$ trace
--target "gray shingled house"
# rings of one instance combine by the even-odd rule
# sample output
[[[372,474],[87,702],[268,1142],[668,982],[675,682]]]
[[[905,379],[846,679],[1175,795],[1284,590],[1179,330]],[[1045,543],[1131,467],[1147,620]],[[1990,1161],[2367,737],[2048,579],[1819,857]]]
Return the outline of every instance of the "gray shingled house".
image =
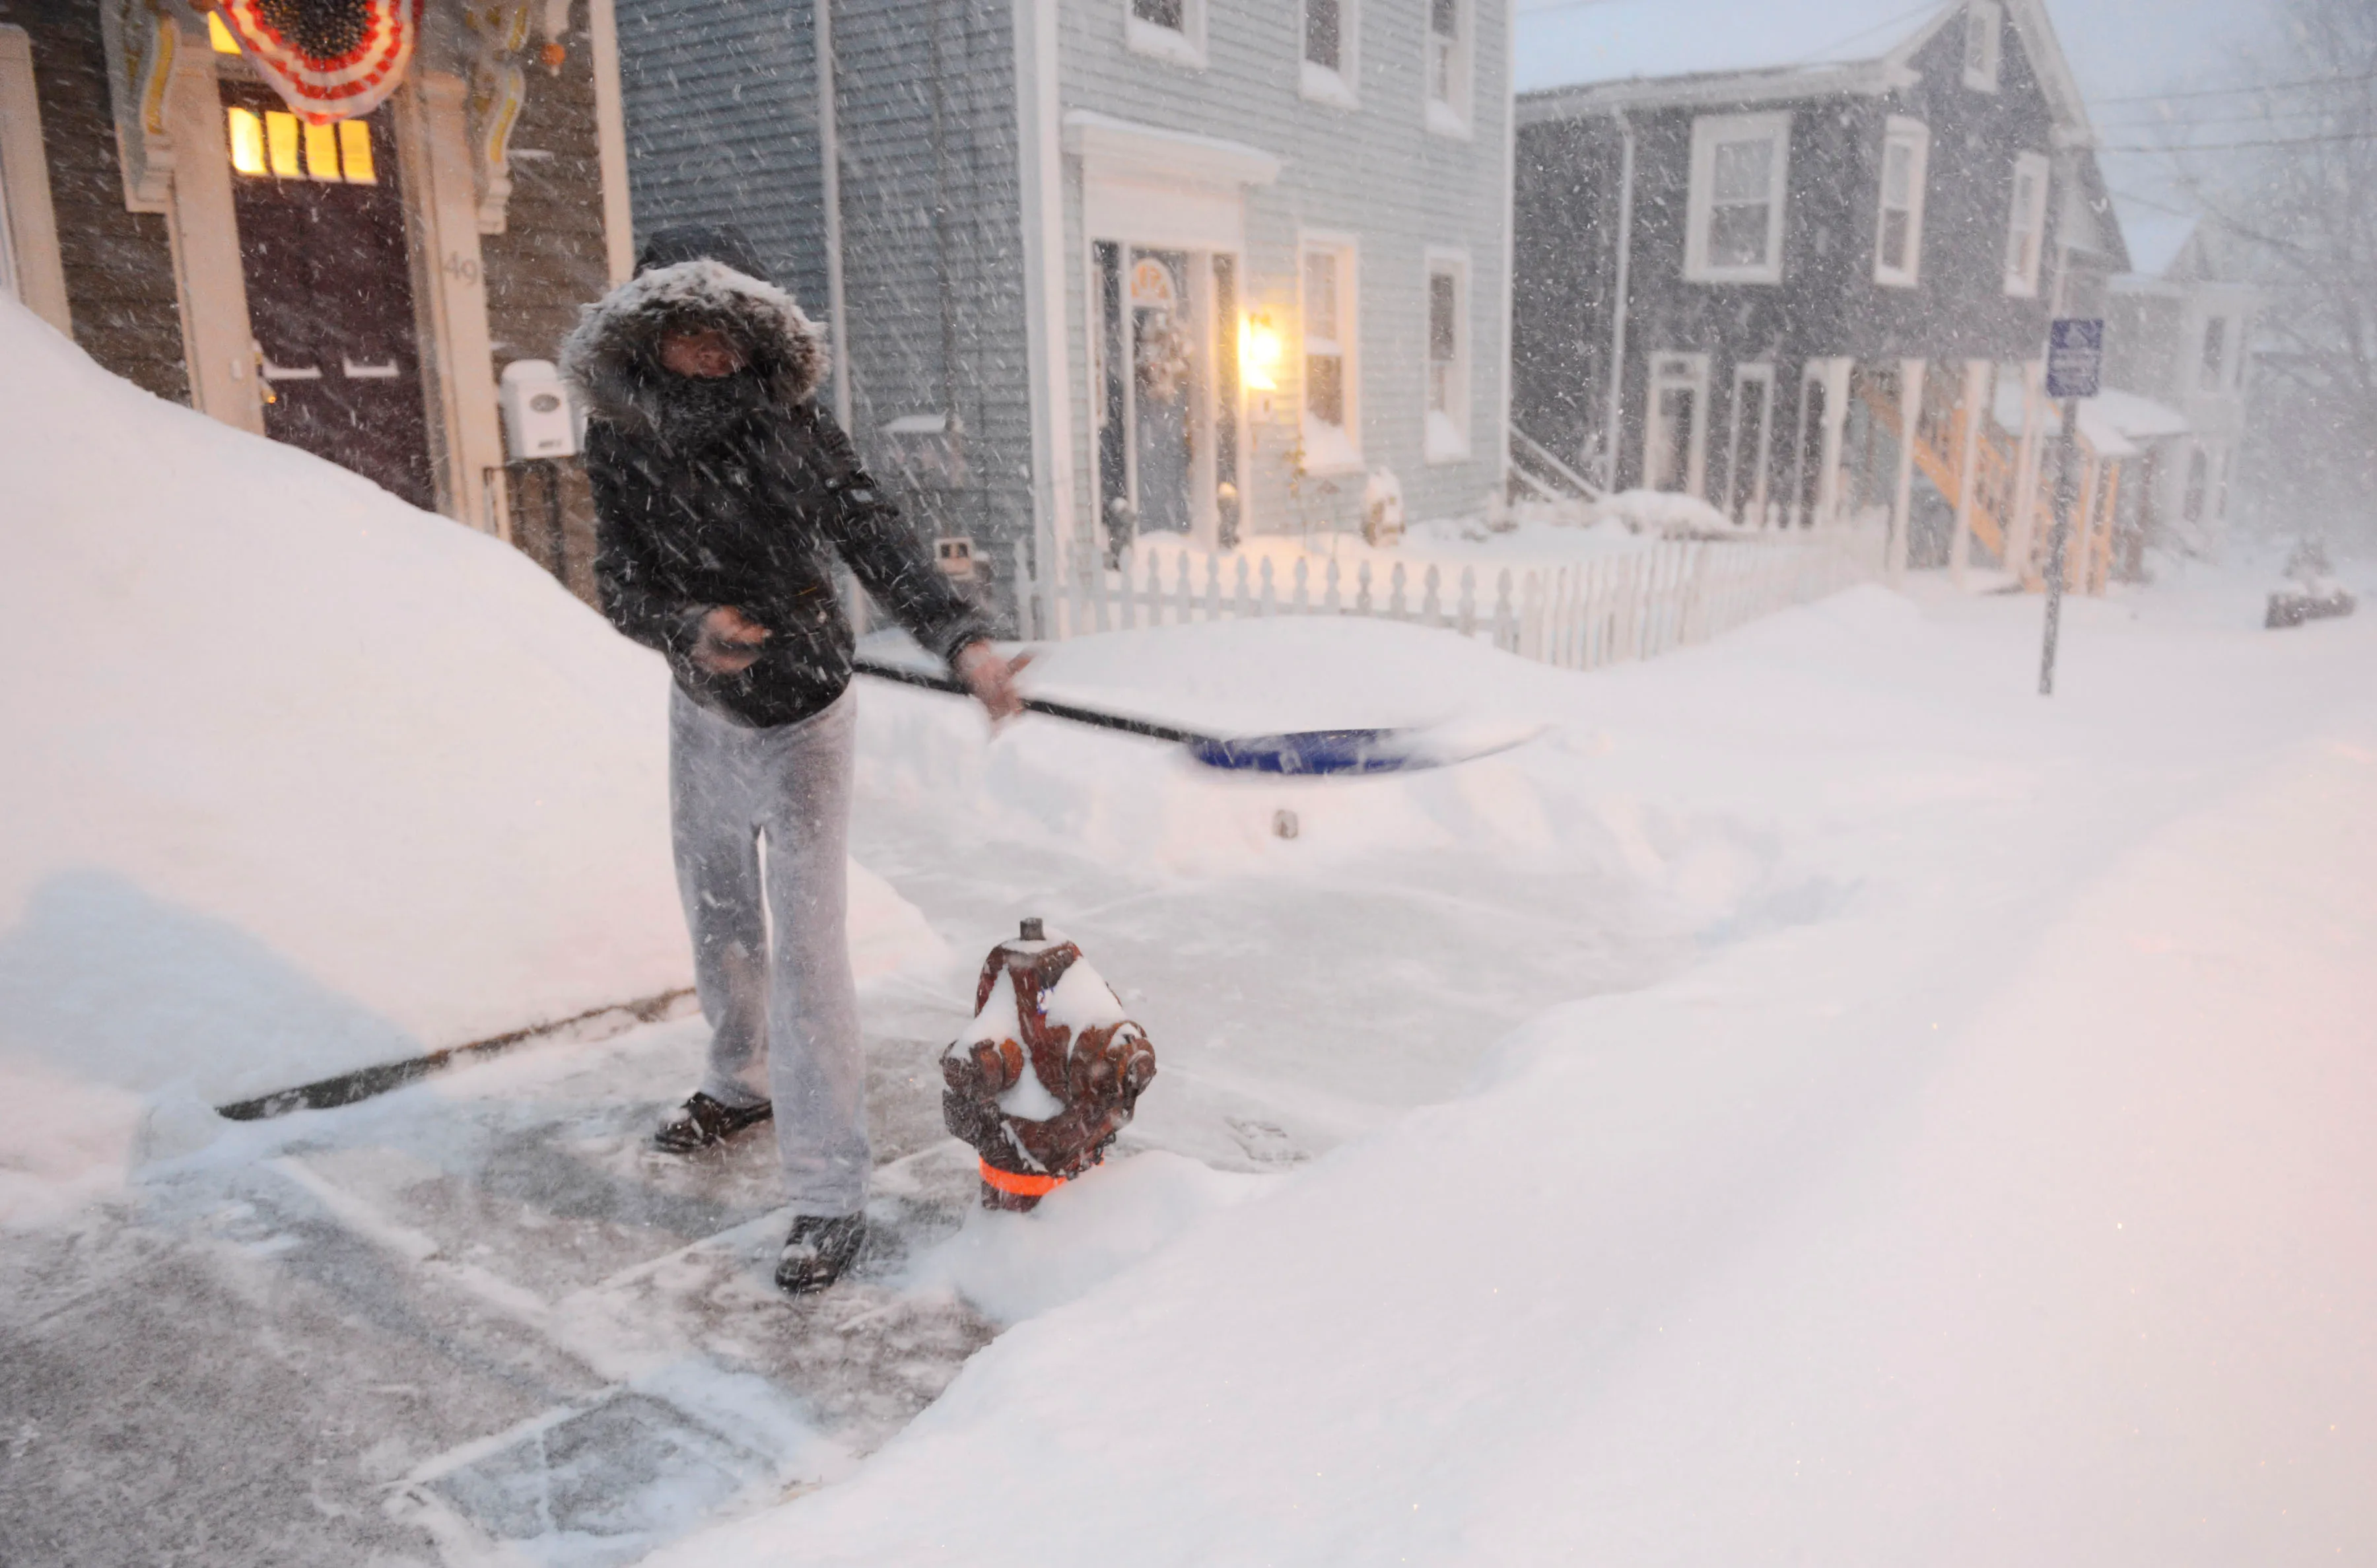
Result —
[[[1390,474],[1414,519],[1480,511],[1503,477],[1510,159],[1509,0],[651,0],[619,15],[633,205],[639,233],[669,223],[734,221],[752,236],[780,282],[832,327],[844,366],[830,394],[864,453],[957,562],[969,555],[998,602],[1011,606],[1019,544],[1033,573],[1071,572],[1143,535],[1226,550],[1247,534],[1356,527]]]
[[[1585,60],[1592,78],[1518,98],[1514,339],[1515,425],[1558,455],[1626,486],[1690,493],[1752,525],[1801,526],[1888,519],[1893,565],[1996,564],[2034,579],[2044,493],[2038,373],[2050,316],[2103,314],[2105,279],[2127,266],[2082,102],[2039,0],[1778,0],[1752,9],[1714,0],[1610,0],[1559,14],[1564,55]],[[2108,550],[2116,472],[2091,460],[2092,506],[2103,505],[2095,549]]]

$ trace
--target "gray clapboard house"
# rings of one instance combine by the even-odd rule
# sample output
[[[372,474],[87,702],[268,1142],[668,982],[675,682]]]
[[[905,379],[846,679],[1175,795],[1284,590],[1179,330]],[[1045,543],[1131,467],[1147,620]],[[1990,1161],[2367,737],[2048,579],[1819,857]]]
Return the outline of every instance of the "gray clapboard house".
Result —
[[[1992,421],[2002,397],[2037,412],[2040,361],[2051,315],[2101,315],[2105,279],[2127,265],[2079,94],[2039,0],[1949,0],[1911,10],[1903,0],[1774,0],[1755,8],[1711,0],[1604,0],[1544,23],[1593,78],[1518,98],[1514,365],[1516,427],[1556,453],[1627,486],[1690,493],[1749,523],[1792,527],[1888,516],[1895,561],[1958,566],[1972,553],[2028,573],[2038,531],[2041,417],[2015,418],[2017,436]]]
[[[997,602],[1012,606],[1018,543],[1034,573],[1073,572],[1148,534],[1225,551],[1250,534],[1357,528],[1370,501],[1395,491],[1414,519],[1480,511],[1503,478],[1511,133],[1509,0],[651,0],[619,16],[633,206],[638,232],[678,221],[735,221],[754,237],[782,283],[835,328],[842,365],[831,394],[864,453],[938,538],[966,546]]]

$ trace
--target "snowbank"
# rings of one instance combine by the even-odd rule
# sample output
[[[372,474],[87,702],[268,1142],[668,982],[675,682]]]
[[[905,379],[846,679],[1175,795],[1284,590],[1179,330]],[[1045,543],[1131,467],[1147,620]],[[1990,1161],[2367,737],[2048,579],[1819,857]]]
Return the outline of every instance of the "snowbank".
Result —
[[[0,581],[0,723],[14,760],[0,780],[0,1062],[18,1074],[220,1102],[685,987],[691,968],[668,856],[663,669],[508,546],[407,506],[345,471],[154,399],[106,373],[19,306],[0,301],[0,454],[9,571]],[[880,973],[938,945],[918,914],[878,878],[854,877],[853,929],[863,972]],[[62,1151],[28,1151],[30,1127],[0,1129],[0,1171],[61,1170]]]
[[[1504,1043],[1469,1095],[1414,1113],[1290,1176],[1155,1228],[1106,1170],[1069,1194],[1080,1210],[973,1228],[947,1267],[1017,1326],[973,1359],[942,1400],[846,1483],[672,1548],[660,1563],[1427,1562],[2314,1562],[2377,1553],[2377,1170],[2364,1131],[2377,1116],[2377,636],[2346,623],[2294,645],[2252,630],[2251,592],[2201,595],[2174,624],[2097,601],[2072,605],[2059,698],[2035,696],[2036,602],[1900,599],[1869,588],[1761,623],[1701,651],[1584,679],[1467,667],[1477,689],[1546,706],[1568,737],[1499,759],[1580,847],[1571,807],[1642,858],[1691,882],[1666,823],[1726,817],[1799,878],[1761,886],[1713,869],[1697,964],[1666,984],[1556,1008]],[[1221,628],[1189,658],[1217,712],[1289,713],[1288,698],[1232,686],[1265,665],[1288,686],[1294,624]],[[1157,683],[1119,648],[1048,678],[1152,699]],[[1093,820],[1153,777],[1119,762],[1063,808]],[[1080,1249],[1120,1256],[1151,1234],[1162,1244],[1084,1291],[1063,1275]],[[1412,667],[1383,641],[1347,655],[1380,680]],[[991,793],[1028,735],[1019,729],[985,764]]]

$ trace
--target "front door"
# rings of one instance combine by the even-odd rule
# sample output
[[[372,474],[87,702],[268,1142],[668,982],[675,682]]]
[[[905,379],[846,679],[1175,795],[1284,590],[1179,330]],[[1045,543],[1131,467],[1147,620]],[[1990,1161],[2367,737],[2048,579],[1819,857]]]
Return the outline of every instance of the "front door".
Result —
[[[1129,288],[1132,337],[1133,398],[1133,447],[1137,489],[1136,515],[1139,532],[1185,533],[1191,529],[1196,347],[1188,299],[1187,256],[1177,251],[1137,250],[1132,253]]]
[[[436,501],[401,196],[387,110],[332,126],[304,126],[267,89],[227,82],[223,90],[234,171],[234,202],[251,324],[267,395],[266,433],[353,471],[416,506],[433,509]]]

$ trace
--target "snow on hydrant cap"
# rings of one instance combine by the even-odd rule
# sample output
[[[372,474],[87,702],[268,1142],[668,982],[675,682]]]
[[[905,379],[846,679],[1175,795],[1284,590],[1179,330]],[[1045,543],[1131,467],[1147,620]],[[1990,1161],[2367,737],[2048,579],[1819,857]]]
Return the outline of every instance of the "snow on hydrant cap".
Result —
[[[980,1155],[985,1205],[1028,1210],[1046,1192],[1101,1161],[1105,1148],[1134,1114],[1136,1101],[1155,1073],[1154,1053],[1143,1028],[1127,1016],[1120,1000],[1072,942],[1036,917],[1021,922],[1018,935],[990,951],[978,981],[974,1021],[942,1053],[945,1119],[950,1131]]]

